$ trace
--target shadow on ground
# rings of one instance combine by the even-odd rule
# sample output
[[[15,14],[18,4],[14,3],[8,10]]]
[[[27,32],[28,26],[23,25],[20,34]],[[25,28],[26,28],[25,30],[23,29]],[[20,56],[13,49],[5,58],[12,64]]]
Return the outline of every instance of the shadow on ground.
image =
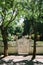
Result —
[[[43,65],[43,63],[38,61],[35,62],[31,60],[30,61],[26,60],[21,61],[17,62],[14,62],[12,58],[12,60],[5,61],[1,59],[0,61],[0,65]]]

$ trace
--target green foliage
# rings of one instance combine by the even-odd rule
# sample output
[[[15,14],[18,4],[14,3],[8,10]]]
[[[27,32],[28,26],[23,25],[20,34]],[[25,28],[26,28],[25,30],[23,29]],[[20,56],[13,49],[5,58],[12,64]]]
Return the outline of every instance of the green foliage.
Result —
[[[23,33],[23,27],[19,26],[13,28],[13,26],[8,28],[8,33],[10,33],[12,35],[18,35],[18,34],[22,35]]]
[[[0,8],[3,10],[5,10],[1,12],[5,20],[3,21],[5,21],[4,24],[5,25],[7,25],[13,14],[12,13],[17,9],[18,10],[18,14],[17,16],[18,18],[22,15],[23,16],[29,17],[27,18],[30,19],[33,17],[36,21],[36,22],[38,21],[42,22],[43,21],[42,16],[43,18],[43,0],[21,0],[23,1],[19,0],[9,0],[11,1],[7,0],[0,0]],[[12,19],[13,19],[13,18],[12,17]],[[41,20],[40,21],[40,19],[41,19]],[[6,23],[7,24],[5,24],[5,23]]]
[[[40,22],[43,23],[43,0],[0,0],[0,16],[1,16],[1,21],[2,21],[2,24],[4,27],[8,27],[8,26],[13,24],[13,28],[11,27],[9,28],[10,29],[9,32],[11,32],[11,34],[13,33],[13,34],[15,34],[15,30],[16,32],[22,33],[23,30],[20,27],[17,27],[16,29],[15,24],[14,22],[18,20],[18,22],[21,16],[24,17],[24,18],[27,17],[29,21],[29,23],[31,21],[31,23],[33,23],[34,26],[34,23],[33,22]],[[16,14],[18,15],[16,16]],[[14,23],[14,24],[13,23]],[[36,24],[35,25],[36,25]]]
[[[40,33],[38,34],[43,34],[43,23],[37,23],[37,31]]]

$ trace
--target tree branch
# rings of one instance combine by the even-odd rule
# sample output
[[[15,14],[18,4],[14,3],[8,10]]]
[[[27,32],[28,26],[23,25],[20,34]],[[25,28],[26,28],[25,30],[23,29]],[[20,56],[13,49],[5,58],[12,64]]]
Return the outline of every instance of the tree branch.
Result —
[[[15,21],[15,19],[18,14],[18,12],[17,11],[15,15],[13,19],[13,14],[10,20],[6,26],[7,29],[9,25],[14,19]],[[14,12],[13,13],[14,15]]]

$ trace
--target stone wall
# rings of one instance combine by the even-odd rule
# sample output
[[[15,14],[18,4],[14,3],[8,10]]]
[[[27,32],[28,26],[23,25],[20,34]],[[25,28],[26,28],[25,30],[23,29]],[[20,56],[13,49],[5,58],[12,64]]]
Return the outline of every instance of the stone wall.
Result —
[[[32,54],[33,52],[33,45],[34,41],[30,39],[27,39],[23,37],[24,38],[19,39],[15,41],[8,41],[8,53],[13,54],[17,53],[20,54]],[[43,43],[42,45],[40,41],[40,44],[38,41],[36,44],[36,54],[43,54],[43,49],[42,51],[43,47]],[[1,40],[0,42],[0,53],[3,53],[4,49],[3,51],[4,47],[3,42]]]
[[[8,53],[9,53],[13,54],[18,52],[17,49],[17,45],[16,41],[8,41]],[[4,49],[4,46],[2,41],[0,41],[0,53],[3,53]]]

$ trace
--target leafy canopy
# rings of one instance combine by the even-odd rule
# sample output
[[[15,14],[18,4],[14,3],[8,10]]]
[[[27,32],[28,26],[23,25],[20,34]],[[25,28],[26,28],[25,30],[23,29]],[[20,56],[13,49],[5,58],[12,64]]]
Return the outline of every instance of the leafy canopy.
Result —
[[[16,21],[14,20],[18,18],[19,21],[20,16],[25,17],[26,17],[30,20],[32,18],[36,20],[36,22],[43,22],[43,0],[0,0],[0,15],[1,21],[1,25],[4,25],[4,27],[7,27],[9,24],[10,23],[13,21]]]

